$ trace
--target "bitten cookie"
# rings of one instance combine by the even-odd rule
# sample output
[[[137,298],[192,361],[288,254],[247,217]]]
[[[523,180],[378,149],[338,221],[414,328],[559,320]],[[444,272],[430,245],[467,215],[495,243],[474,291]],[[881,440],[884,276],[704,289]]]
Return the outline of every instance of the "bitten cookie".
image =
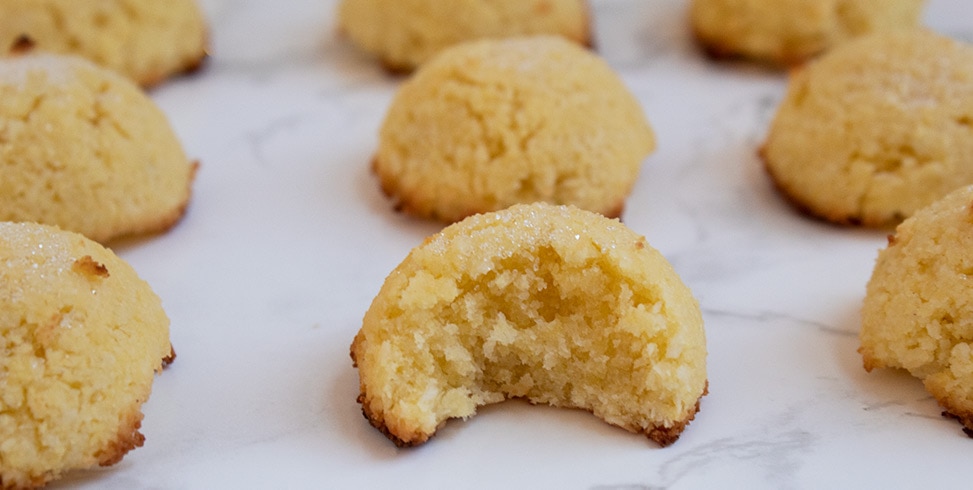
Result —
[[[693,0],[691,7],[691,22],[698,41],[712,56],[747,58],[782,65],[798,64],[850,39],[870,33],[912,28],[919,25],[924,0]]]
[[[973,309],[973,185],[955,191],[939,201],[921,210],[898,227],[887,248],[881,251],[868,285],[862,313],[861,349],[866,371],[878,368],[903,368],[922,380],[927,388],[947,411],[963,423],[968,434],[973,435]]]
[[[447,419],[472,417],[478,407],[518,396],[540,404],[584,409],[611,424],[646,436],[664,446],[673,443],[693,418],[707,389],[705,337],[699,305],[665,259],[644,240],[618,221],[572,207],[536,203],[472,217],[446,228],[417,248],[390,274],[366,314],[350,352],[359,370],[362,408],[367,419],[400,447],[425,443]]]
[[[96,241],[104,242],[118,236],[166,230],[181,218],[188,203],[195,165],[189,162],[165,116],[139,88],[127,79],[79,58],[54,55],[27,55],[0,61],[0,166],[4,169],[0,183],[0,220],[41,222],[81,233]]]
[[[929,32],[921,30],[870,35],[836,49],[793,74],[785,97],[771,125],[762,153],[767,169],[780,191],[801,209],[831,222],[879,227],[893,225],[960,186],[973,182],[973,47]]]
[[[408,72],[421,65],[446,48],[463,42],[487,38],[499,38],[539,34],[558,35],[582,45],[591,45],[588,8],[585,0],[343,0],[339,7],[338,16],[340,27],[361,49],[380,58],[388,70]]]
[[[107,249],[75,233],[32,223],[0,223],[0,452],[0,488],[28,488],[41,486],[70,470],[110,465],[120,461],[127,452],[142,445],[144,438],[138,430],[143,416],[140,406],[148,399],[154,374],[174,357],[169,340],[169,323],[159,299],[131,267]]]
[[[195,0],[4,0],[0,5],[0,50],[5,53],[26,39],[40,50],[56,53],[79,55],[103,66],[121,73],[144,86],[153,85],[172,75],[194,69],[200,64],[206,55],[207,35],[204,18]]]
[[[613,217],[619,216],[644,159],[655,147],[654,135],[637,100],[607,63],[583,48],[555,36],[474,42],[452,48],[419,70],[396,94],[381,129],[379,147],[372,165],[384,191],[407,213],[452,222],[473,214],[503,209],[513,204],[539,201],[572,205]]]

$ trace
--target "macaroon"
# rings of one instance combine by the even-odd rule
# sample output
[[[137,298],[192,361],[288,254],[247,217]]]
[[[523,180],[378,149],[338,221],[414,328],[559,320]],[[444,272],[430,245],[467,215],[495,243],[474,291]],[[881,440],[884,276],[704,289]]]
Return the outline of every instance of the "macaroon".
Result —
[[[28,54],[0,61],[0,165],[4,170],[0,185],[0,220],[40,222],[83,234],[101,243],[122,236],[166,231],[181,219],[188,205],[196,164],[188,159],[165,115],[143,91],[128,79],[79,57],[47,54]]]
[[[362,50],[379,58],[387,69],[394,72],[409,72],[428,61],[446,48],[465,42],[488,38],[502,38],[535,35],[557,35],[581,45],[591,45],[590,14],[586,0],[343,0],[338,9],[338,19],[341,30]]]
[[[196,69],[206,57],[208,40],[207,28],[203,14],[195,0],[168,0],[163,2],[148,0],[4,0],[0,5],[0,52],[7,53],[27,43],[40,50],[53,53],[77,55],[124,75],[142,86],[152,86],[174,75]]]
[[[397,92],[381,127],[373,167],[383,190],[403,212],[452,223],[473,214],[500,210],[517,203],[543,202],[572,205],[612,217],[620,216],[645,159],[655,148],[655,137],[640,103],[617,74],[605,61],[587,50],[561,38],[548,36],[472,42],[449,49],[414,74]]]
[[[850,40],[867,34],[919,27],[925,0],[692,0],[690,10],[692,27],[697,39],[707,52],[716,58],[744,58],[781,66],[800,64]]]
[[[802,211],[831,222],[872,227],[890,227],[963,185],[973,183],[973,46],[924,30],[877,33],[847,43],[792,74],[786,95],[776,113],[761,153],[767,170],[782,195]]]
[[[448,419],[472,417],[481,406],[521,397],[533,403],[587,410],[608,423],[645,436],[663,446],[674,443],[700,408],[700,398],[707,392],[706,347],[702,317],[697,301],[662,255],[619,221],[573,207],[537,203],[474,216],[446,228],[413,250],[388,277],[364,317],[350,350],[360,376],[359,402],[368,421],[400,447],[425,443]]]
[[[887,247],[880,252],[867,287],[862,312],[860,347],[865,369],[892,368],[904,369],[923,381],[926,388],[945,410],[945,414],[959,420],[967,434],[973,437],[973,186],[964,186],[918,212],[898,226]]]
[[[0,333],[0,489],[38,488],[70,471],[118,463],[128,451],[143,445],[144,437],[139,430],[143,416],[141,407],[149,397],[154,375],[175,357],[169,339],[169,322],[159,298],[128,264],[104,247],[80,235],[40,224],[1,222],[0,231]]]

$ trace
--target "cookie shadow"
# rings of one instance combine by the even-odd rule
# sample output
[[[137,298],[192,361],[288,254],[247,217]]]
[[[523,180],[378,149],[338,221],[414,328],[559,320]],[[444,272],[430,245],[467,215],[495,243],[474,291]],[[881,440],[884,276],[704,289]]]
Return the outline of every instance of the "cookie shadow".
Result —
[[[324,35],[319,44],[321,55],[329,61],[329,65],[337,72],[342,74],[351,82],[359,83],[370,80],[386,80],[396,82],[404,81],[410,74],[386,69],[378,58],[365,52],[355,45],[344,30],[335,22],[329,34]]]
[[[347,445],[350,450],[359,450],[365,453],[373,460],[386,461],[399,457],[402,452],[410,450],[397,448],[393,443],[372,426],[364,415],[357,400],[360,390],[357,369],[353,368],[350,357],[335,378],[330,390],[326,394],[322,403],[327,407],[331,407],[332,412],[331,416],[337,419],[340,439],[354,442]]]
[[[864,367],[862,357],[858,350],[860,343],[858,339],[861,323],[860,302],[848,305],[841,321],[843,335],[834,336],[835,357],[840,371],[850,382],[865,411],[895,410],[901,414],[946,422],[941,417],[942,410],[932,396],[925,390],[922,382],[903,369],[883,368],[866,371]]]
[[[424,219],[411,216],[399,210],[394,198],[388,196],[382,191],[378,178],[372,170],[371,163],[372,156],[370,155],[364,160],[367,164],[358,165],[349,179],[353,182],[354,192],[363,207],[363,211],[374,218],[381,221],[381,225],[402,230],[415,237],[414,242],[418,245],[424,238],[442,230],[447,224],[429,219]]]

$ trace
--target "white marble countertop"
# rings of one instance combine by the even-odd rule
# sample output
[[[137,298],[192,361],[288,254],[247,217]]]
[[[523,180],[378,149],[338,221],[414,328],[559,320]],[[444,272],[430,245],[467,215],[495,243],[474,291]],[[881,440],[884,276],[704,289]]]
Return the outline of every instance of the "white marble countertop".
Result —
[[[168,234],[112,245],[164,299],[178,360],[156,380],[142,429],[147,442],[114,467],[72,474],[50,488],[171,489],[254,488],[703,488],[964,487],[973,443],[912,377],[898,372],[864,372],[858,352],[859,307],[877,250],[884,246],[886,233],[829,226],[798,215],[775,193],[755,154],[787,82],[783,74],[749,66],[711,63],[696,51],[687,29],[685,0],[594,0],[599,52],[617,69],[640,100],[657,133],[659,148],[646,162],[623,219],[669,259],[700,301],[706,322],[710,391],[698,416],[675,445],[665,449],[580,411],[533,407],[517,400],[486,408],[469,421],[452,421],[423,447],[401,451],[365,421],[356,402],[358,380],[347,351],[363,314],[386,276],[414,246],[441,226],[396,214],[368,170],[380,122],[398,83],[335,34],[333,0],[204,0],[212,29],[213,55],[204,71],[156,89],[151,95],[169,115],[189,154],[202,162],[188,216]],[[973,11],[966,0],[928,0],[927,24],[939,32],[973,41]]]

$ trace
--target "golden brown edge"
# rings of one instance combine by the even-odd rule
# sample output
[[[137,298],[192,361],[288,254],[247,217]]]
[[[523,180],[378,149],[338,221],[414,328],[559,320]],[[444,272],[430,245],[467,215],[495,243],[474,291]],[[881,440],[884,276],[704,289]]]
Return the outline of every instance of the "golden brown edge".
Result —
[[[161,84],[168,79],[180,76],[193,74],[200,71],[206,64],[210,56],[210,35],[207,31],[200,51],[189,57],[179,65],[172,69],[165,70],[161,69],[142,74],[135,79],[135,83],[145,90],[149,90]],[[9,48],[8,53],[15,56],[27,54],[33,51],[37,43],[27,34],[21,34]]]
[[[131,408],[120,417],[120,425],[117,438],[107,443],[96,455],[100,466],[110,466],[120,462],[129,451],[143,446],[145,439],[144,435],[139,431],[144,415],[141,410],[141,405],[147,401],[149,388],[145,395],[136,400]],[[164,369],[170,365],[176,358],[175,350],[170,343],[169,353],[160,359],[160,364],[156,371]]]
[[[786,70],[799,67],[820,55],[824,50],[818,52],[802,54],[785,50],[774,56],[765,56],[749,55],[713,37],[707,35],[700,30],[689,14],[687,19],[694,43],[698,49],[710,60],[718,62],[745,62],[777,71]]]
[[[580,39],[566,36],[562,36],[592,51],[597,51],[597,44],[595,41],[596,36],[591,4],[589,0],[582,0],[584,5],[584,30]],[[409,63],[400,63],[383,56],[378,57],[382,69],[389,75],[396,77],[401,77],[410,75],[421,66]],[[339,35],[346,36],[343,28],[339,28]]]
[[[365,385],[360,382],[360,393],[356,399],[357,403],[361,405],[364,418],[375,428],[389,439],[398,447],[411,447],[419,445],[427,441],[434,434],[423,434],[417,433],[412,435],[412,437],[405,439],[394,433],[390,429],[385,423],[384,418],[381,414],[372,410],[367,398]],[[355,335],[355,337],[350,347],[350,355],[353,367],[357,368],[358,366],[356,351],[363,340],[361,333]]]
[[[123,414],[120,421],[120,425],[117,436],[114,440],[110,441],[99,451],[95,454],[99,465],[104,467],[113,465],[121,461],[128,452],[143,445],[145,440],[144,435],[139,432],[144,415],[141,411],[141,405],[144,400],[137,400],[129,411]]]
[[[709,391],[709,383],[707,379],[702,392],[699,396],[694,407],[683,420],[675,422],[671,427],[659,426],[651,427],[645,431],[645,435],[662,447],[667,447],[676,442],[684,430],[694,419],[696,415],[700,410],[702,397],[708,395]]]
[[[190,173],[187,182],[187,188],[185,196],[180,204],[169,213],[163,216],[159,220],[152,221],[145,225],[121,233],[111,234],[105,237],[98,237],[90,236],[88,237],[100,243],[106,243],[117,239],[152,234],[163,233],[170,230],[183,219],[187,212],[192,196],[192,188],[200,166],[199,160],[196,160],[191,163]]]
[[[816,209],[799,199],[778,177],[773,170],[766,155],[766,145],[758,149],[758,155],[762,163],[763,168],[778,194],[794,209],[804,216],[821,222],[844,227],[880,229],[892,229],[904,219],[890,220],[877,219],[873,216],[859,214],[854,216],[846,213],[828,212]]]
[[[161,369],[165,369],[174,362],[177,356],[173,346],[172,346],[170,342],[170,350],[169,354],[162,358],[161,363]]]
[[[385,422],[382,414],[374,412],[368,402],[365,385],[360,382],[360,392],[356,400],[361,406],[364,418],[375,428],[393,442],[396,446],[401,448],[418,446],[428,441],[438,431],[439,427],[431,434],[415,433],[405,437],[392,431]],[[657,425],[651,426],[642,431],[648,438],[663,447],[668,447],[677,441],[685,429],[694,419],[696,415],[700,410],[702,398],[709,394],[709,383],[707,379],[701,394],[698,397],[693,409],[689,411],[685,418],[668,425]],[[352,360],[353,367],[358,368],[356,351],[363,339],[359,333],[354,339],[350,348],[350,356]],[[517,398],[515,397],[508,397],[504,399]],[[534,404],[531,400],[526,399],[530,403]],[[593,413],[592,409],[586,412]]]
[[[448,224],[458,222],[470,216],[495,211],[491,209],[468,209],[457,215],[455,219],[442,216],[434,211],[425,212],[412,204],[410,198],[402,193],[394,181],[378,170],[378,159],[377,154],[372,160],[370,166],[371,171],[378,178],[381,191],[393,204],[393,209],[397,212],[401,212],[416,217],[433,219]],[[610,219],[621,219],[630,192],[617,203],[603,210],[595,211]]]
[[[369,402],[367,403],[366,396],[363,389],[361,394],[357,397],[357,402],[361,404],[364,417],[368,420],[371,425],[393,442],[396,446],[401,448],[418,446],[429,440],[435,433],[429,434],[416,433],[408,438],[402,438],[391,430],[385,423],[382,415],[371,410]]]
[[[594,20],[591,3],[589,0],[584,0],[584,23],[585,27],[584,38],[580,40],[582,45],[592,51],[597,51],[597,43],[595,42],[596,36]]]
[[[156,87],[171,78],[191,75],[199,72],[205,67],[210,57],[211,33],[207,30],[204,36],[203,43],[199,50],[195,55],[187,57],[181,64],[172,69],[166,70],[156,70],[142,75],[137,78],[136,83],[141,86],[144,90],[149,90]]]
[[[939,400],[939,402],[946,410],[941,413],[944,418],[955,420],[961,424],[963,433],[967,435],[968,437],[973,438],[973,413],[965,411],[951,411],[947,403],[943,400]]]
[[[420,445],[428,441],[436,432],[429,434],[415,433],[405,439],[392,431],[386,424],[381,414],[372,411],[366,395],[364,386],[361,386],[361,392],[356,400],[362,407],[363,416],[375,428],[400,448],[413,447]],[[642,432],[649,439],[663,447],[668,447],[677,441],[685,429],[694,419],[696,415],[700,410],[702,397],[708,394],[708,380],[703,392],[699,397],[693,408],[684,419],[674,422],[671,426],[659,425],[650,426]],[[585,410],[591,414],[592,410]],[[566,408],[578,408],[576,407],[562,407]],[[529,403],[534,403],[526,398]],[[511,399],[516,397],[505,398]]]

